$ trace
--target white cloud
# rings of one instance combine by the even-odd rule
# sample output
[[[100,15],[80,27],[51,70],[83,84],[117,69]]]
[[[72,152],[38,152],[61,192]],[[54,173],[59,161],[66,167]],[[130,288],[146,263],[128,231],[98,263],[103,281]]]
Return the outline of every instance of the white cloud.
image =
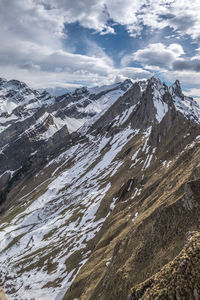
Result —
[[[26,81],[36,87],[41,85],[52,86],[69,83],[70,84],[91,84],[109,83],[117,76],[139,78],[148,77],[152,70],[164,72],[178,59],[184,54],[182,47],[178,44],[165,45],[160,43],[153,43],[146,48],[137,51],[131,55],[123,57],[121,69],[114,67],[114,63],[104,50],[91,41],[87,41],[88,46],[87,54],[83,55],[74,53],[76,49],[67,42],[67,34],[64,30],[65,23],[79,22],[81,26],[92,29],[101,34],[115,34],[111,21],[125,26],[130,35],[139,35],[144,25],[154,30],[170,26],[180,34],[188,34],[195,40],[200,36],[200,23],[199,16],[200,12],[199,1],[195,0],[192,3],[188,0],[179,1],[175,0],[103,0],[36,0],[0,0],[0,34],[1,38],[0,49],[0,57],[1,77],[15,78]],[[140,62],[143,67],[135,68],[129,67],[129,63],[134,60]],[[186,74],[197,74],[191,70],[180,70],[181,75],[186,79]],[[192,60],[199,59],[199,52]],[[177,73],[174,69],[173,74]]]
[[[69,86],[82,84],[92,86],[103,84],[109,84],[114,82],[117,77],[123,80],[127,78],[139,79],[140,78],[146,78],[150,76],[150,72],[146,71],[141,68],[122,68],[118,69],[114,67],[111,59],[102,53],[100,58],[100,54],[102,50],[98,49],[96,56],[89,56],[69,53],[62,50],[51,52],[47,51],[41,56],[36,54],[40,53],[41,49],[34,49],[30,55],[35,58],[33,63],[24,63],[30,59],[28,54],[24,57],[24,61],[21,61],[21,65],[9,65],[5,64],[1,66],[1,71],[2,77],[5,77],[9,79],[13,79],[13,74],[15,79],[18,79],[24,81],[35,88],[39,88],[61,86],[65,87],[66,83]]]
[[[191,97],[195,97],[194,98],[197,102],[200,107],[200,89],[196,88],[190,88],[192,89],[185,90],[183,91],[184,95]]]
[[[51,6],[52,10],[59,10],[59,13],[64,16],[66,22],[70,23],[78,21],[83,27],[91,28],[103,33],[114,33],[114,29],[108,24],[108,20],[111,19],[115,22],[126,26],[131,35],[139,34],[143,26],[148,26],[154,29],[161,29],[167,26],[169,26],[180,34],[183,35],[188,34],[194,39],[200,38],[200,18],[199,20],[200,9],[199,0],[181,0],[183,1],[175,0],[114,0],[81,0],[83,1],[75,0],[48,0],[38,1],[38,3],[45,3]]]
[[[193,0],[192,2],[188,0],[184,0],[180,1],[176,0],[168,10],[173,16],[174,17],[170,18],[168,24],[175,30],[176,30],[182,35],[188,34],[190,36],[194,39],[198,39],[200,36],[200,21],[199,17],[200,13],[200,9],[199,0]]]
[[[149,72],[145,71],[141,68],[115,68],[112,59],[107,55],[103,49],[90,40],[86,40],[87,48],[87,55],[75,54],[73,47],[63,47],[63,38],[67,39],[63,32],[65,22],[72,22],[79,21],[83,26],[97,30],[104,34],[109,32],[113,34],[113,29],[106,24],[108,17],[108,8],[103,0],[94,0],[91,4],[91,0],[79,1],[74,0],[62,1],[57,1],[51,0],[47,1],[31,0],[2,0],[0,3],[0,31],[2,42],[0,45],[0,60],[1,72],[0,76],[10,79],[14,78],[25,81],[36,88],[72,85],[82,84],[91,85],[111,83],[117,77],[125,78],[127,77],[142,78],[149,75]],[[113,12],[113,17],[119,20],[120,16],[120,12],[117,5],[122,5],[122,0],[114,5],[111,0],[108,4]],[[131,15],[124,10],[123,23],[127,17],[131,23]],[[125,5],[129,5],[127,0]]]
[[[184,71],[169,70],[165,69],[167,70],[162,70],[162,77],[164,77],[167,81],[171,82],[177,80],[175,79],[179,79],[183,85],[188,87],[190,85],[195,85],[199,86],[200,82],[199,72],[198,74],[197,72],[188,70],[189,71],[182,70]]]
[[[143,4],[147,1],[143,0],[139,1],[138,0],[134,1],[126,0],[114,0],[116,1],[111,0],[107,0],[106,2],[105,0],[106,5],[110,18],[114,20],[116,22],[122,25],[127,25],[136,24],[137,22],[137,18],[136,14],[140,9]]]
[[[121,61],[121,66],[126,66],[135,61],[137,61],[147,68],[157,70],[161,70],[159,69],[165,67],[169,68],[173,65],[171,64],[184,53],[182,46],[178,44],[171,44],[167,46],[161,43],[155,43],[149,45],[145,48],[141,49],[131,54],[133,55],[124,56]]]
[[[51,11],[46,10],[43,5],[36,4],[31,0],[22,0],[14,1],[0,0],[0,34],[3,39],[3,43],[1,43],[1,47],[9,46],[11,42],[12,44],[20,41],[24,41],[33,43],[37,43],[41,45],[49,46],[54,49],[56,49],[61,46],[61,42],[60,38],[63,36],[64,20],[63,15],[59,16],[55,10],[52,15]]]
[[[200,89],[196,88],[190,88],[192,89],[185,90],[184,93],[185,95],[193,97],[199,97],[200,99]]]
[[[148,71],[141,68],[130,67],[126,67],[118,70],[115,70],[118,77],[120,77],[124,79],[127,78],[131,78],[135,80],[140,79],[149,78],[152,74],[152,73]]]
[[[0,50],[0,62],[1,72],[0,76],[22,80],[27,82],[35,87],[60,85],[59,81],[66,85],[66,81],[71,82],[77,82],[90,83],[95,81],[102,80],[112,72],[113,62],[104,52],[104,51],[93,44],[88,42],[91,52],[87,55],[74,54],[72,47],[67,47],[63,48],[62,39],[65,38],[63,31],[65,20],[65,14],[60,14],[59,8],[54,8],[53,10],[47,9],[43,6],[44,1],[25,0],[11,1],[3,0],[0,3],[0,33],[1,37]]]
[[[111,27],[107,25],[108,15],[105,4],[105,0],[92,0],[94,1],[88,0],[81,1],[75,0],[46,0],[42,1],[36,0],[38,3],[42,3],[50,6],[52,12],[59,11],[59,14],[62,15],[67,23],[79,22],[83,26],[103,33],[107,32],[108,33],[114,33],[114,31]]]

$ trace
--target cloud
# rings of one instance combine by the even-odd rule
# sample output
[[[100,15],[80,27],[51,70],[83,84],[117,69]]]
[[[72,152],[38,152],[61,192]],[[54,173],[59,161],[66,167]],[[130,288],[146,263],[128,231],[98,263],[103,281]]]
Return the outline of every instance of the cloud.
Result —
[[[194,98],[200,107],[200,89],[196,88],[192,88],[184,91],[183,90],[184,95],[191,97],[195,97]]]
[[[148,71],[141,68],[129,67],[124,67],[126,68],[122,68],[118,70],[116,70],[116,72],[118,77],[121,76],[121,78],[131,78],[135,80],[139,79],[148,78],[152,75],[152,73]]]
[[[173,70],[178,71],[183,71],[190,72],[190,71],[199,73],[200,71],[200,48],[197,48],[195,49],[196,53],[195,55],[191,57],[181,58],[174,61],[173,66]],[[199,76],[198,74],[197,76]]]
[[[124,66],[130,65],[131,63],[136,61],[141,63],[144,66],[146,66],[146,68],[158,70],[160,68],[166,67],[169,68],[177,58],[184,54],[184,52],[182,46],[174,43],[167,46],[161,43],[155,43],[149,45],[145,48],[141,49],[131,54],[133,55],[124,56],[121,61],[121,65]]]
[[[51,11],[46,10],[43,5],[35,4],[34,0],[24,0],[12,1],[2,0],[0,3],[0,24],[1,22],[0,30],[1,38],[3,38],[3,43],[1,43],[1,47],[10,47],[10,43],[18,45],[21,41],[32,42],[37,43],[44,46],[49,46],[54,49],[56,49],[61,46],[61,42],[60,38],[63,36],[64,20],[64,16],[59,16],[55,10],[52,15]]]
[[[187,70],[181,70],[183,71],[175,70],[171,70],[165,69],[166,70],[162,70],[160,73],[162,76],[163,79],[164,77],[166,81],[174,83],[173,82],[177,79],[179,79],[181,83],[182,83],[184,88],[188,88],[191,86],[195,87],[194,86],[198,88],[200,83],[199,73],[195,71]]]
[[[99,80],[103,80],[112,72],[113,64],[112,60],[108,57],[102,49],[94,44],[90,43],[90,53],[87,55],[75,54],[70,46],[63,47],[63,39],[68,39],[63,32],[65,21],[65,11],[62,15],[57,7],[51,9],[43,4],[48,1],[20,0],[16,1],[12,0],[2,0],[0,3],[0,33],[2,42],[0,44],[0,58],[1,76],[23,80],[36,87],[41,87],[41,85],[51,86],[60,85],[59,82],[66,84],[66,80],[70,83],[75,82],[91,83]]]
[[[184,93],[185,95],[193,97],[199,97],[200,99],[200,89],[196,88],[190,88],[192,89],[185,90]]]
[[[82,26],[91,29],[93,29],[102,34],[114,34],[115,32],[113,27],[109,24],[111,19],[115,23],[125,25],[130,33],[135,32],[139,32],[140,25],[138,19],[137,14],[140,10],[142,5],[145,4],[146,0],[136,0],[132,1],[128,0],[92,0],[94,1],[88,0],[79,1],[77,0],[47,0],[39,1],[41,0],[36,0],[37,3],[41,5],[48,5],[51,12],[58,11],[64,18],[66,23],[70,23],[77,22]],[[134,24],[134,29],[132,27]]]
[[[75,0],[46,0],[42,1],[36,1],[42,5],[43,4],[49,5],[49,8],[52,13],[57,12],[64,17],[66,23],[78,22],[84,27],[95,30],[103,34],[108,33],[114,33],[114,29],[110,27],[107,23],[109,17],[108,12],[106,6],[106,1],[102,0],[92,0],[94,1],[88,0],[81,1]]]
[[[174,1],[174,2],[170,8],[169,6],[169,12],[173,13],[173,17],[168,20],[168,25],[170,26],[180,34],[184,36],[185,34],[189,35],[192,39],[196,39],[199,40],[200,36],[200,18],[199,20],[200,8],[199,1],[197,0],[192,1],[192,2],[188,0],[183,0],[181,1]]]
[[[193,60],[189,59],[191,60],[178,60],[174,61],[173,65],[173,69],[177,71],[191,71],[200,72],[200,60]]]
[[[133,0],[135,1],[127,0],[92,0],[94,1],[86,0],[81,1],[75,0],[48,0],[38,1],[35,2],[45,5],[45,4],[49,6],[52,12],[58,10],[60,15],[64,16],[66,23],[78,22],[83,26],[87,28],[93,29],[103,34],[114,33],[114,29],[109,22],[111,20],[116,23],[126,26],[128,33],[134,36],[140,34],[144,26],[148,26],[154,30],[158,29],[162,29],[169,26],[175,31],[182,35],[188,34],[194,39],[200,38],[200,22],[199,17],[200,11],[199,0],[189,1],[191,0],[184,0],[180,1],[176,0]]]
[[[194,11],[191,10],[191,4],[189,0],[184,0],[184,5],[180,5],[179,0],[136,0],[132,1],[128,0],[92,0],[94,1],[86,0],[81,1],[75,0],[67,0],[69,1],[61,0],[34,0],[35,3],[44,7],[48,7],[48,11],[53,15],[58,15],[62,17],[66,23],[78,22],[82,26],[91,29],[93,29],[102,34],[111,34],[115,33],[114,29],[111,24],[110,20],[121,25],[125,26],[130,35],[134,36],[140,34],[144,26],[147,26],[153,29],[161,29],[168,26],[185,34],[185,33],[190,34],[194,37],[199,36],[198,29],[199,20],[195,15]],[[192,6],[196,8],[196,12],[200,10],[197,1],[195,0]],[[191,34],[195,30],[196,34]]]
[[[40,56],[37,51],[28,54],[22,58],[18,59],[17,64],[1,64],[1,71],[4,77],[12,78],[14,73],[16,78],[28,81],[36,87],[43,84],[47,86],[51,85],[55,86],[58,79],[62,82],[81,82],[86,84],[97,81],[101,81],[104,77],[108,77],[113,70],[111,62],[109,63],[108,59],[70,53],[62,50],[58,50],[51,53]]]
[[[1,76],[6,77],[9,79],[14,78],[25,81],[36,88],[60,86],[66,86],[66,84],[79,84],[92,85],[110,83],[115,80],[116,76],[123,78],[129,77],[140,78],[147,77],[150,73],[140,68],[116,68],[113,61],[105,52],[105,51],[91,40],[86,40],[87,48],[87,54],[82,54],[74,53],[75,50],[69,46],[63,46],[63,40],[67,45],[67,37],[64,33],[64,28],[66,21],[67,23],[79,21],[81,25],[96,30],[103,34],[114,33],[113,29],[106,23],[110,16],[108,11],[112,10],[114,18],[120,21],[120,11],[119,7],[123,5],[121,0],[116,3],[97,0],[92,1],[88,0],[82,1],[71,0],[65,1],[46,0],[42,1],[38,0],[2,0],[0,3],[0,33],[3,42],[0,45],[0,58]],[[131,14],[124,9],[123,12],[123,24],[128,18],[131,23]],[[125,1],[125,7],[127,7],[129,1]],[[132,11],[137,8],[132,5]]]
[[[68,52],[61,50],[54,52],[50,55],[45,56],[41,62],[40,60],[40,66],[42,71],[47,71],[54,72],[57,70],[56,69],[60,72],[64,71],[69,72],[74,72],[78,70],[84,70],[92,72],[90,73],[95,73],[107,75],[109,71],[112,66],[110,60],[108,64],[108,59],[95,57],[89,57],[91,56],[69,53]]]
[[[180,44],[172,43],[167,46],[161,43],[152,43],[148,47],[141,49],[130,55],[123,57],[121,61],[121,67],[117,68],[112,60],[103,49],[91,41],[85,41],[88,45],[86,55],[76,53],[76,49],[68,43],[65,25],[77,22],[84,27],[92,29],[97,33],[104,35],[109,34],[115,34],[114,24],[122,24],[131,36],[141,35],[143,29],[147,27],[153,30],[159,30],[169,26],[180,35],[188,34],[194,39],[198,39],[200,35],[200,21],[198,17],[200,10],[198,0],[193,0],[192,5],[189,0],[180,1],[176,0],[115,0],[85,0],[81,1],[75,0],[0,0],[0,34],[1,38],[0,49],[0,60],[1,76],[22,80],[26,81],[35,87],[43,85],[52,86],[63,84],[84,84],[91,85],[111,82],[116,76],[120,77],[147,78],[152,71],[159,71],[164,73],[168,70],[174,74],[179,71],[185,79],[187,74],[196,74],[199,70],[199,53],[190,60],[188,59],[183,60],[183,50]],[[137,61],[137,68],[130,63]]]

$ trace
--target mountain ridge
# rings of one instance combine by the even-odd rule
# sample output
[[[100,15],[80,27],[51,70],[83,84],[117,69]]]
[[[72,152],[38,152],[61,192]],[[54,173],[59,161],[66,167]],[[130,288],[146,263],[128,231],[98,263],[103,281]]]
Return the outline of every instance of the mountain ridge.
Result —
[[[2,243],[0,251],[0,261],[6,268],[0,270],[0,282],[11,299],[30,299],[34,298],[43,299],[126,299],[135,285],[147,280],[180,252],[185,242],[185,235],[188,231],[199,230],[198,215],[200,205],[198,195],[200,172],[199,123],[200,109],[192,99],[183,95],[178,80],[169,88],[157,78],[153,77],[145,82],[117,84],[118,93],[113,87],[108,91],[99,90],[95,97],[86,88],[78,90],[74,95],[66,94],[57,99],[47,110],[75,117],[80,116],[79,104],[90,114],[93,103],[100,104],[102,100],[104,108],[99,111],[97,106],[95,115],[86,120],[82,127],[71,133],[64,126],[45,141],[39,139],[40,146],[33,146],[37,139],[37,131],[33,134],[28,155],[23,157],[23,166],[13,175],[13,181],[9,186],[10,178],[0,177],[2,199],[0,233]],[[8,162],[5,158],[6,149],[3,149],[2,170],[6,169]],[[45,107],[42,112],[38,111],[38,120],[47,112]],[[30,135],[24,142],[27,148]],[[14,145],[10,146],[12,158]],[[18,149],[21,149],[22,140],[20,139]]]

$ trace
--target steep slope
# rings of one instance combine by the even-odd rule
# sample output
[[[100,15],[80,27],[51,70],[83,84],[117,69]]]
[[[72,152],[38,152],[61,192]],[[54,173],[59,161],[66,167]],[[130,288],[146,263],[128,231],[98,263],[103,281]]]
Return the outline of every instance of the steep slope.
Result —
[[[109,101],[105,100],[106,104],[103,109],[73,135],[67,140],[64,132],[62,149],[51,140],[51,147],[55,147],[54,153],[42,151],[43,155],[35,154],[30,157],[29,162],[24,164],[24,173],[14,174],[15,181],[7,192],[4,202],[4,212],[1,216],[0,233],[1,240],[0,253],[1,268],[0,273],[1,284],[11,299],[117,299],[126,299],[131,293],[132,288],[157,272],[178,254],[184,245],[186,231],[199,229],[199,210],[200,146],[198,114],[200,110],[194,101],[187,109],[190,113],[185,113],[185,101],[175,88],[169,88],[158,79],[152,78],[146,82],[139,82],[125,89],[120,88],[124,95]],[[87,107],[103,100],[101,92],[108,97],[108,91],[96,89],[95,99],[90,94]],[[87,88],[76,92],[77,105],[87,98],[79,95],[88,94]],[[66,94],[60,101],[65,111],[71,96]],[[78,105],[71,110],[77,118]],[[116,91],[114,85],[109,92]],[[52,106],[57,106],[57,100]]]
[[[88,261],[83,267],[63,299],[125,299],[129,296],[131,288],[138,283],[144,281],[177,255],[184,245],[185,235],[189,230],[199,230],[200,196],[200,167],[199,126],[178,111],[166,88],[166,94],[159,100],[162,114],[162,121],[155,113],[153,122],[143,142],[134,139],[128,143],[120,156],[126,158],[118,173],[114,175],[108,197],[115,199],[116,207],[106,221],[96,237],[95,246]],[[160,82],[153,79],[146,91],[152,101],[159,99],[154,92],[156,86],[157,96],[160,89]],[[143,116],[139,124],[143,129],[144,123],[148,126]],[[163,99],[169,99],[164,103],[168,103],[168,111],[164,109]],[[145,107],[136,109],[135,114],[146,107],[145,102],[139,104]],[[152,91],[152,97],[150,97],[149,87]],[[131,122],[135,121],[135,116]]]

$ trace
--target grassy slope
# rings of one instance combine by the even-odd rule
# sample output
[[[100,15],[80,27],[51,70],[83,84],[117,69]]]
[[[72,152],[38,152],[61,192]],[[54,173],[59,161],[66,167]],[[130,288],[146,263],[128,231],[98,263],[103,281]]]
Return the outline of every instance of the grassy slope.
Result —
[[[96,237],[95,247],[88,261],[82,268],[71,287],[65,295],[64,299],[71,299],[78,298],[82,300],[95,299],[126,299],[130,293],[131,288],[135,285],[145,280],[157,272],[177,255],[183,247],[185,240],[185,234],[190,230],[197,230],[200,207],[200,182],[196,179],[200,178],[200,165],[199,161],[200,151],[199,145],[187,149],[187,151],[179,157],[167,157],[167,159],[172,161],[168,168],[160,165],[159,156],[146,171],[143,179],[141,178],[140,167],[130,168],[129,162],[133,149],[128,155],[126,162],[113,179],[113,185],[107,196],[104,200],[105,202],[112,197],[119,195],[119,187],[130,178],[135,178],[138,187],[141,187],[141,194],[131,199],[134,189],[125,194],[125,201],[119,201],[113,212],[104,224],[101,230]],[[138,217],[133,221],[134,216],[137,211],[139,213]],[[122,151],[126,152],[127,148]]]
[[[189,232],[188,237],[188,242],[178,256],[173,260],[162,268],[160,272],[157,273],[149,279],[133,288],[128,298],[131,300],[144,299],[180,299],[184,300],[191,299],[199,299],[200,281],[200,233],[196,231],[193,232]]]

